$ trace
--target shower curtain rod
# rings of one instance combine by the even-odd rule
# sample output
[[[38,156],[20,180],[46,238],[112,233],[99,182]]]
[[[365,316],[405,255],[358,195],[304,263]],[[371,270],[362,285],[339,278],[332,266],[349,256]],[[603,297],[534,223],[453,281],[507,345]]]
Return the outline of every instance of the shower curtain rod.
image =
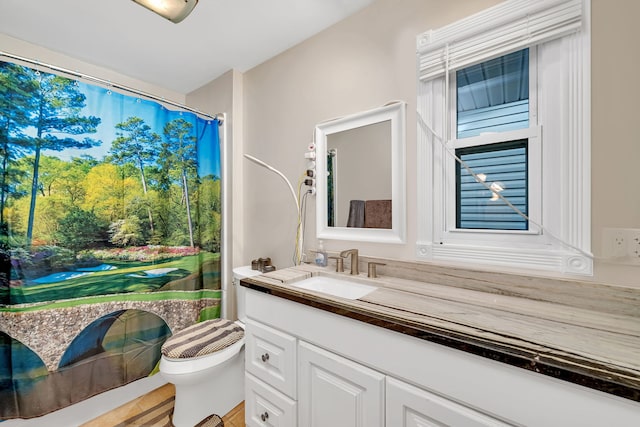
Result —
[[[126,91],[142,97],[173,106],[199,115],[209,119],[217,119],[220,126],[223,122],[225,116],[221,113],[218,113],[213,116],[193,108],[162,98],[125,86],[100,78],[84,74],[50,64],[8,53],[0,50],[0,56],[9,58],[55,71],[61,72],[74,77],[79,78],[101,84],[110,88],[114,88]]]

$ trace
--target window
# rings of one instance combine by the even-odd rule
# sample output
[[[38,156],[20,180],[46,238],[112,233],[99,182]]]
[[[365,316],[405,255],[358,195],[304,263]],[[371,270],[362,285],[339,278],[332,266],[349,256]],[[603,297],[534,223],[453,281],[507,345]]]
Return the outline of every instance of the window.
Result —
[[[456,101],[457,123],[456,131],[458,139],[482,134],[488,132],[497,132],[529,128],[529,49],[525,49],[458,70],[456,74]]]
[[[508,0],[480,13],[418,37],[418,217],[417,258],[489,265],[552,270],[587,275],[592,274],[592,259],[590,255],[589,120],[589,0],[558,0],[547,2],[531,0]]]
[[[456,213],[456,229],[528,230],[528,139],[495,143],[496,140],[509,138],[510,131],[529,128],[529,49],[524,49],[456,71],[455,132],[458,140],[469,138],[461,142],[453,141],[453,146],[465,145],[465,148],[456,148],[455,153],[460,162],[456,163],[455,171],[456,189],[455,209]],[[488,138],[472,138],[484,134],[493,134]]]
[[[458,163],[456,167],[456,229],[528,230],[528,221],[525,217],[528,209],[527,150],[527,139],[502,143],[476,146],[456,150],[456,154],[469,169]],[[517,210],[508,205],[505,200],[509,201]]]

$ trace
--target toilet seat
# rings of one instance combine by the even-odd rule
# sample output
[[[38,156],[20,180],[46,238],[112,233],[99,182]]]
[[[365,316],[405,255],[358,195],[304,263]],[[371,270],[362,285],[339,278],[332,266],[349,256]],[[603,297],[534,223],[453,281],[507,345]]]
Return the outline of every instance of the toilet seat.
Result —
[[[217,318],[194,324],[177,332],[167,340],[162,346],[161,351],[162,355],[172,358],[190,358],[202,356],[214,353],[227,347],[244,337],[244,329],[239,326],[235,323],[223,318]]]
[[[161,372],[171,375],[189,374],[215,367],[232,358],[239,353],[244,345],[244,325],[241,321],[231,322],[225,319],[215,319],[190,326],[167,340],[163,346],[160,367]],[[190,354],[190,350],[178,352],[181,357],[171,357],[172,353],[170,348],[174,343],[194,335],[194,333],[205,335],[213,331],[215,333],[221,330],[231,331],[232,338],[226,334],[222,334],[220,338],[205,344],[209,344],[203,354],[198,356],[187,356],[184,354]],[[210,349],[220,347],[216,341],[222,341],[223,348],[216,350]],[[242,330],[242,334],[237,333],[238,328]],[[225,344],[229,342],[233,342],[230,344]]]
[[[239,353],[244,345],[244,337],[242,339],[227,347],[214,353],[202,356],[189,358],[170,358],[163,355],[160,362],[160,371],[166,374],[172,375],[191,374],[198,371],[203,371],[209,368],[214,368],[226,361],[232,358]]]

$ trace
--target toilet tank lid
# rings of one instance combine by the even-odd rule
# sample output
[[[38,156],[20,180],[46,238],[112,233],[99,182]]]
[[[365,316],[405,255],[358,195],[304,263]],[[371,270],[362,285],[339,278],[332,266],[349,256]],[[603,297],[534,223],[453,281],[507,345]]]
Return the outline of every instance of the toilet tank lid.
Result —
[[[233,269],[233,274],[234,278],[239,279],[255,276],[262,274],[262,272],[258,270],[252,270],[251,266],[240,266],[242,267],[237,267]]]

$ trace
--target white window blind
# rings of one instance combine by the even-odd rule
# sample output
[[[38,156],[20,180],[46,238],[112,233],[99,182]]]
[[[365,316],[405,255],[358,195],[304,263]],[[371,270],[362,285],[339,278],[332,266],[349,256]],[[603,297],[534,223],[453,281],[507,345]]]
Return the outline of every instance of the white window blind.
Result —
[[[418,37],[417,46],[419,57],[419,79],[424,81],[443,76],[447,69],[451,71],[517,50],[555,39],[580,29],[582,25],[583,9],[582,0],[509,0],[504,3],[439,29],[426,32]]]

